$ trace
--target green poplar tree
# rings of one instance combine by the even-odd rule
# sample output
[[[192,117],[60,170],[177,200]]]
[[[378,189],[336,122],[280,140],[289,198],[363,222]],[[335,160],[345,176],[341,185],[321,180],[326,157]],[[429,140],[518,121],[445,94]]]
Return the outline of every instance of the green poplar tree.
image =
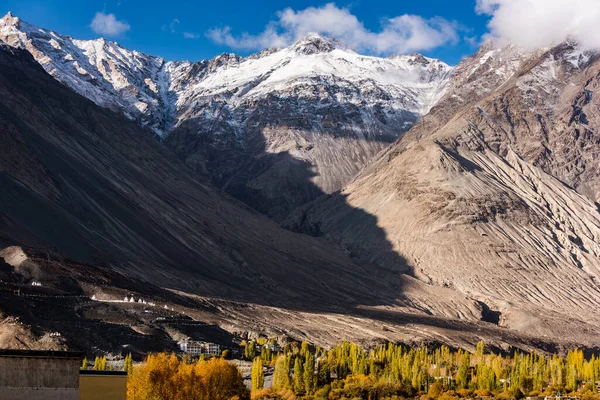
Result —
[[[315,359],[313,354],[307,353],[304,366],[304,383],[305,393],[308,395],[312,393],[314,389],[315,385],[315,377],[314,373],[315,365]]]
[[[244,358],[249,361],[255,360],[254,359],[256,355],[256,343],[253,341],[249,341],[246,345],[244,351]]]
[[[276,360],[275,365],[273,376],[273,389],[278,390],[290,389],[291,387],[290,366],[288,357],[284,355],[280,355]]]
[[[458,372],[456,379],[457,387],[461,389],[466,389],[469,383],[468,379],[468,375],[470,364],[470,357],[469,353],[465,352],[461,357]]]
[[[264,388],[264,376],[263,363],[261,357],[256,357],[253,362],[251,379],[252,383],[252,390],[258,390]]]
[[[298,355],[295,360],[294,367],[293,388],[296,394],[304,393],[304,380],[303,365],[301,359]]]
[[[318,370],[317,375],[317,379],[316,383],[318,387],[323,386],[330,383],[330,373],[329,364],[327,360],[322,357],[321,357],[318,362],[317,367]]]

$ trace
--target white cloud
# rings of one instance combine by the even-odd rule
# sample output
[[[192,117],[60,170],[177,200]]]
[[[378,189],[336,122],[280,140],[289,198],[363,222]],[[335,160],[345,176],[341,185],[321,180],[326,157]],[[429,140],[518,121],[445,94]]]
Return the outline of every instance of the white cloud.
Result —
[[[491,36],[501,38],[518,45],[528,48],[535,48],[544,47],[559,43],[569,38],[576,40],[586,49],[600,49],[600,30],[598,26],[600,19],[600,1],[596,0],[477,0],[476,11],[481,14],[486,14],[491,16],[488,26]]]
[[[178,25],[180,24],[180,20],[177,18],[173,18],[170,23],[162,26],[162,31],[167,32],[169,32],[173,34],[178,32]],[[196,39],[200,37],[200,35],[196,33],[192,32],[183,32],[182,35],[185,39]]]
[[[130,30],[130,26],[127,22],[123,21],[119,21],[114,14],[106,14],[103,12],[97,12],[90,25],[91,29],[96,33],[101,35],[112,36],[119,36],[126,32]]]
[[[181,21],[177,18],[175,18],[167,25],[163,25],[162,28],[163,31],[168,32],[175,33],[176,31],[177,26],[180,22]]]
[[[212,29],[205,34],[215,42],[237,49],[256,50],[272,47],[280,47],[288,45],[310,33],[318,33],[338,39],[346,45],[356,50],[379,54],[400,53],[427,50],[449,43],[456,43],[458,39],[456,23],[437,17],[426,19],[419,16],[406,14],[392,18],[387,18],[382,20],[380,29],[376,32],[367,29],[361,21],[346,8],[339,8],[333,2],[320,7],[310,7],[298,11],[288,8],[277,13],[278,19],[269,23],[261,33],[256,35],[245,33],[238,36],[232,35],[230,27]]]

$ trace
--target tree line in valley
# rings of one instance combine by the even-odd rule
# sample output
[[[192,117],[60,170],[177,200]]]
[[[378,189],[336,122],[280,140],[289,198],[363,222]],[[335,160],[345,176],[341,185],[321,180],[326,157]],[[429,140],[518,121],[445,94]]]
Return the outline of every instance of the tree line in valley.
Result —
[[[242,342],[244,358],[252,360],[251,389],[246,388],[242,375],[235,365],[220,357],[204,360],[193,361],[186,357],[182,359],[174,355],[158,354],[150,355],[143,364],[129,368],[128,400],[169,399],[231,400],[290,399],[363,399],[367,400],[412,398],[450,400],[482,398],[517,399],[538,396],[572,396],[585,400],[599,400],[600,360],[595,356],[586,359],[581,350],[571,350],[565,356],[515,352],[511,355],[503,355],[487,352],[483,341],[478,344],[474,353],[462,349],[454,350],[444,346],[433,348],[425,346],[414,348],[391,343],[366,349],[354,343],[344,342],[330,349],[312,348],[306,343],[291,343],[276,349],[264,340]],[[265,369],[272,375],[272,385],[265,387]]]
[[[92,369],[99,371],[105,371],[103,370],[113,371],[114,369],[113,364],[108,363],[105,355],[103,356],[97,356],[95,357]],[[124,358],[121,370],[127,372],[133,369],[133,363],[132,354],[130,353]],[[80,369],[85,370],[89,369],[89,363],[87,358],[84,358],[81,365]]]

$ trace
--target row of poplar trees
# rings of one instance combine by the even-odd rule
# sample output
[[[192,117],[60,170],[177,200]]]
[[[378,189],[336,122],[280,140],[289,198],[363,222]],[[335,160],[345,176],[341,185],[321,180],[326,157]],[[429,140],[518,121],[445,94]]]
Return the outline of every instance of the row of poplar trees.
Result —
[[[594,356],[586,360],[581,350],[572,350],[564,357],[556,355],[550,357],[534,353],[527,354],[516,352],[509,356],[487,353],[483,341],[477,345],[475,353],[460,349],[456,351],[444,346],[431,349],[427,347],[411,348],[390,343],[366,350],[353,343],[344,342],[328,350],[318,349],[311,351],[307,343],[287,345],[280,354],[267,356],[263,353],[254,359],[252,371],[252,390],[260,390],[264,385],[264,365],[274,365],[273,380],[273,390],[292,392],[297,395],[309,396],[324,387],[342,390],[345,384],[360,377],[362,386],[387,387],[398,396],[410,396],[433,392],[436,398],[447,392],[478,393],[482,395],[504,394],[511,398],[519,398],[525,395],[551,394],[573,392],[585,392],[597,396],[598,390],[596,384],[600,379],[600,360]]]
[[[96,356],[94,362],[92,370],[113,370],[112,364],[107,364],[106,356]],[[133,362],[131,352],[124,358],[122,370],[129,373],[133,370]],[[81,369],[85,370],[88,369],[88,361],[85,357],[82,362]]]

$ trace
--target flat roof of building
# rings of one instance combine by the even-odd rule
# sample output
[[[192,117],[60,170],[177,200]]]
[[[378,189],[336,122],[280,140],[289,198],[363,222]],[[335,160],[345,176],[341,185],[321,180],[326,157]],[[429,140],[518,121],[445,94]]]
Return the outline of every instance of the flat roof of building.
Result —
[[[83,352],[69,351],[43,350],[28,350],[6,349],[0,349],[0,357],[23,357],[46,358],[58,358],[77,359],[81,359],[85,356]]]

